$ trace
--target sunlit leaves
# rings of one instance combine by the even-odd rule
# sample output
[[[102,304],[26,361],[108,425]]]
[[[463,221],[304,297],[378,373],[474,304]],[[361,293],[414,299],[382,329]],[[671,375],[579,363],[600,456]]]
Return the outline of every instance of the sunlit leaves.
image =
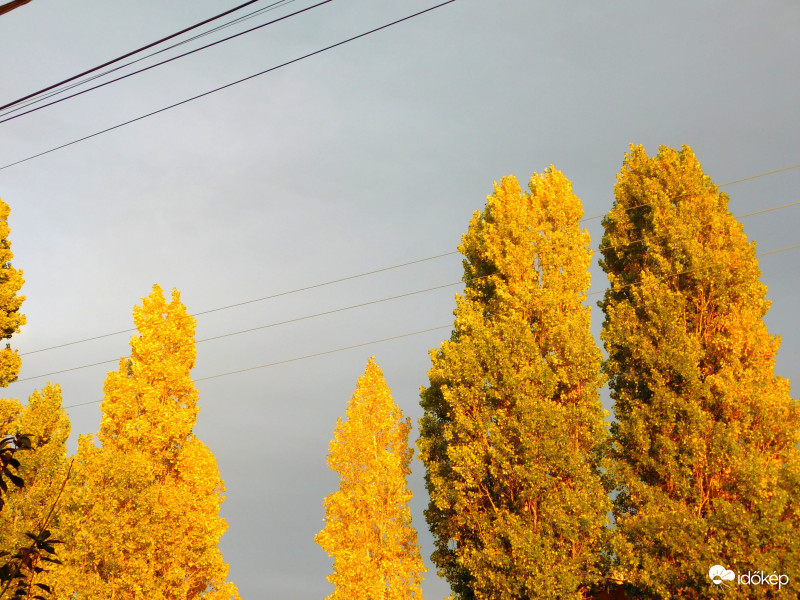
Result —
[[[131,358],[121,360],[119,371],[109,373],[106,380],[102,422],[98,438],[102,445],[98,448],[90,436],[81,436],[77,455],[80,465],[76,484],[72,490],[69,531],[75,547],[67,548],[62,588],[77,593],[76,600],[106,600],[113,597],[134,600],[230,600],[240,598],[234,585],[226,580],[228,569],[217,546],[227,524],[218,516],[224,487],[212,452],[192,433],[198,411],[198,394],[189,375],[195,361],[194,322],[174,289],[169,303],[156,285],[152,293],[133,311],[138,334],[131,339]]]
[[[26,322],[25,316],[19,312],[22,303],[26,297],[17,295],[24,282],[22,277],[23,272],[13,267],[11,261],[13,254],[10,249],[11,243],[8,238],[10,231],[8,220],[10,209],[6,203],[0,200],[0,338],[9,338],[21,328]],[[7,346],[0,351],[0,387],[5,387],[16,379],[21,366],[21,359],[16,351]]]
[[[637,588],[633,593],[662,598],[707,598],[709,566],[719,564],[739,571],[756,570],[795,573],[800,570],[800,541],[797,497],[800,492],[800,458],[796,446],[800,438],[800,407],[789,395],[789,382],[774,375],[774,361],[780,340],[768,333],[762,319],[769,307],[752,242],[748,242],[741,225],[728,210],[728,200],[707,177],[688,146],[679,152],[663,146],[655,157],[648,157],[642,147],[631,147],[617,180],[615,205],[605,220],[601,262],[612,285],[601,304],[606,315],[602,337],[609,355],[604,369],[609,375],[617,422],[612,425],[613,447],[611,470],[618,487],[614,508],[619,535],[615,547],[620,574]],[[734,586],[725,597],[761,597],[770,592],[766,588]]]
[[[522,191],[515,177],[503,178],[488,199],[484,211],[475,213],[459,248],[464,255],[466,291],[456,298],[455,327],[450,340],[431,352],[430,386],[422,391],[420,454],[426,466],[430,503],[426,516],[437,546],[432,558],[458,599],[582,598],[600,577],[599,564],[609,502],[598,471],[605,434],[604,414],[598,399],[600,355],[589,330],[589,308],[583,304],[589,283],[589,235],[577,225],[584,211],[568,180],[553,168],[530,179],[530,193]]]
[[[408,503],[412,496],[406,483],[413,451],[407,447],[411,420],[402,418],[402,413],[392,400],[391,393],[373,357],[368,363],[347,408],[347,421],[338,420],[328,458],[329,467],[338,473],[340,480],[339,490],[325,498],[325,527],[316,537],[317,543],[334,558],[334,573],[327,578],[336,588],[328,600],[350,600],[357,597],[366,600],[409,600],[422,598],[420,585],[425,568],[420,557],[416,531],[412,526]]]

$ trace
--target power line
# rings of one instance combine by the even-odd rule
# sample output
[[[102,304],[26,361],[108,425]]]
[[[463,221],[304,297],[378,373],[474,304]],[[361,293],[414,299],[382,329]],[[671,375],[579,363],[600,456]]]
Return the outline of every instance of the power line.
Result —
[[[129,57],[202,26],[255,3],[260,0],[249,0],[244,3],[187,28],[127,53],[119,57],[57,83],[27,95],[7,104],[0,106],[0,111],[24,101],[91,73]]]
[[[306,286],[254,299],[203,311],[192,313],[194,317],[276,298],[364,277],[448,256],[458,254],[457,250],[445,253],[394,265],[340,278]],[[125,333],[136,332],[135,328],[127,329],[48,347],[32,351],[21,353],[20,356],[28,355],[104,338]]]
[[[408,337],[439,330],[453,327],[452,323],[422,330],[343,347],[269,363],[194,379],[194,382],[204,381],[261,369],[290,363],[362,347]],[[800,248],[800,244],[762,253],[755,256],[760,257]],[[102,403],[103,399],[65,406],[64,409]],[[708,265],[697,269],[692,269],[679,273],[673,274],[668,277],[684,274],[705,268],[713,268]],[[595,295],[604,291],[594,292],[586,295]]]
[[[737,216],[733,219],[741,219],[767,213],[800,205],[800,201],[788,204],[752,212]],[[598,249],[599,253],[607,249],[617,249],[648,241],[647,238],[641,238],[633,241],[620,244],[613,244],[601,245]],[[663,234],[665,235],[655,237],[656,240],[669,238],[671,234]],[[678,240],[683,240],[688,239],[685,235]],[[641,205],[632,208],[638,208],[645,205]]]
[[[333,0],[323,0],[323,1],[260,25],[254,27],[181,54],[110,80],[31,109],[0,120],[0,124],[7,122],[73,98],[100,88],[131,77],[135,75],[174,61],[187,56],[246,34],[255,31],[331,2]]]
[[[265,329],[293,323],[365,307],[403,298],[464,284],[460,281],[420,290],[352,305],[277,322],[198,340],[192,343],[197,344]],[[21,382],[92,367],[120,362],[118,358],[108,360],[28,377],[15,380]]]
[[[37,104],[48,98],[59,95],[69,90],[80,86],[132,65],[196,40],[256,16],[279,8],[295,1],[296,0],[279,0],[267,6],[256,10],[191,37],[126,63],[96,74],[79,81],[75,81],[63,87],[54,89],[17,104],[9,110],[0,113],[0,117],[17,112],[28,106]]]
[[[302,360],[362,347],[374,344],[403,338],[452,327],[452,323],[446,325],[440,326],[372,341],[344,347],[334,349],[285,360],[256,366],[204,377],[193,380],[195,381],[203,381],[241,373]]]
[[[452,324],[445,325],[394,336],[325,351],[275,362],[257,366],[219,374],[202,378],[196,379],[194,381],[208,380],[241,373],[284,364],[344,351],[408,337],[452,327]],[[64,409],[101,403],[102,399],[83,403],[64,406]]]
[[[13,0],[5,4],[0,5],[0,15],[4,14],[22,6],[30,2],[32,0]]]
[[[698,267],[670,274],[656,278],[659,280],[678,276],[695,272],[700,270],[718,268],[722,267],[719,265],[703,265]],[[800,248],[800,245],[795,245],[761,253],[754,255],[758,258],[765,256],[784,252]],[[609,288],[593,292],[588,293],[586,297],[605,293]],[[633,284],[625,284],[617,288],[617,290],[628,287]]]
[[[334,284],[352,280],[424,262],[458,254],[458,250],[444,253],[357,274],[306,286],[262,297],[203,311],[192,313],[193,318],[203,315],[277,298]],[[25,352],[20,353],[20,357],[105,338],[128,333],[136,332],[136,327],[108,333]],[[800,204],[800,201],[788,204],[760,210],[735,217],[739,219],[787,208]],[[644,240],[638,240],[613,247],[616,248],[634,244]],[[446,287],[457,284],[446,284]],[[429,288],[427,291],[440,288]],[[412,292],[410,295],[423,292]],[[49,373],[38,378],[55,373]],[[603,246],[597,250],[604,250]]]
[[[735,184],[778,173],[786,171],[797,168],[800,168],[800,164],[793,165],[775,170],[754,175],[722,184],[717,187],[721,187]]]
[[[202,93],[181,101],[102,130],[28,157],[0,167],[3,170],[89,139],[155,115],[252,79],[311,57],[398,24],[439,8],[457,0],[446,0],[446,1],[431,7],[378,27],[315,51],[246,77]]]
[[[425,289],[367,302],[304,316],[238,331],[203,339],[192,343],[196,344],[259,330],[333,314],[380,303],[403,298],[458,285],[464,282],[454,282]],[[108,360],[79,366],[33,376],[17,379],[17,383],[97,366],[118,363],[120,359],[116,358]],[[666,276],[671,277],[688,273],[707,268],[714,268],[714,265],[698,267]],[[800,247],[799,245],[789,247],[756,255],[758,257],[790,250]],[[604,293],[607,290],[600,290],[595,292],[587,292],[586,297]],[[208,377],[195,380],[209,379],[214,377]]]
[[[746,181],[771,175],[797,168],[800,168],[800,164],[794,165],[774,170],[753,175],[740,179],[723,183],[715,186],[719,188],[732,185]],[[581,222],[603,218],[607,213],[596,215],[581,219]],[[652,205],[649,204],[639,204],[626,210],[631,210]],[[746,217],[751,215],[742,215]],[[759,213],[751,213],[755,215]]]

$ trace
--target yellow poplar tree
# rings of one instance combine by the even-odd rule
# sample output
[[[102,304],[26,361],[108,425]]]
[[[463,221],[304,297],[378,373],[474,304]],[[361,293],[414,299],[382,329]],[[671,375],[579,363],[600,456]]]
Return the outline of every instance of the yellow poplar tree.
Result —
[[[91,436],[80,436],[78,454],[79,467],[70,501],[69,547],[65,549],[66,567],[58,592],[77,600],[239,600],[235,585],[225,581],[228,571],[217,545],[227,526],[219,514],[224,486],[210,449],[192,434],[198,410],[198,394],[189,375],[196,357],[194,341],[195,319],[188,315],[176,289],[168,303],[157,285],[151,294],[133,311],[138,334],[132,338],[130,359],[121,359],[119,371],[107,374],[102,422],[98,436],[101,446],[96,447]]]
[[[416,531],[412,526],[408,503],[412,496],[406,483],[413,451],[408,446],[410,419],[403,420],[401,411],[394,403],[382,373],[373,357],[368,361],[364,375],[359,380],[346,410],[347,422],[338,419],[328,458],[328,465],[340,475],[340,489],[326,498],[324,504],[326,512],[325,527],[314,539],[334,560],[334,573],[327,579],[336,587],[329,600],[406,600],[422,598],[420,585],[425,569],[420,557]]]
[[[631,147],[617,180],[615,205],[605,220],[602,265],[612,284],[601,304],[606,316],[602,337],[609,355],[605,366],[615,404],[611,471],[618,485],[614,505],[618,537],[613,551],[632,598],[699,599],[718,593],[726,598],[798,597],[800,575],[800,402],[790,397],[789,382],[773,373],[780,340],[769,333],[763,321],[769,307],[753,243],[748,241],[741,224],[728,211],[728,200],[705,174],[691,149],[685,145],[679,152],[664,146],[651,158],[640,145]],[[713,586],[708,571],[715,565],[739,574],[759,572],[776,583],[740,584],[738,579],[721,581],[730,589]],[[781,574],[790,578],[779,593],[776,585]]]
[[[601,354],[590,333],[590,309],[585,303],[591,257],[588,233],[578,228],[583,209],[564,175],[552,167],[543,175],[534,174],[525,193],[514,176],[507,177],[495,186],[483,212],[476,211],[458,249],[464,256],[465,294],[456,296],[455,326],[450,340],[431,352],[430,386],[422,391],[419,449],[427,469],[426,482],[431,501],[425,515],[436,543],[432,559],[451,586],[456,600],[520,600],[532,598],[585,598],[601,578],[600,568],[609,503],[599,469],[606,434],[605,415],[599,400]]]
[[[17,295],[24,282],[22,277],[23,272],[13,267],[10,262],[13,257],[13,253],[10,249],[11,243],[8,238],[10,231],[8,220],[11,208],[0,199],[0,338],[8,339],[26,323],[26,317],[19,312],[22,303],[26,297]],[[0,387],[6,387],[17,378],[21,365],[21,359],[17,352],[7,345],[4,349],[0,350]]]

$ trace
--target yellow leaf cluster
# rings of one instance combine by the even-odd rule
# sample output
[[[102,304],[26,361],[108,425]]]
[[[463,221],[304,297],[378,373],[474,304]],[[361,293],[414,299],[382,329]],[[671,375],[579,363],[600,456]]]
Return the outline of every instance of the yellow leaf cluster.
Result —
[[[800,403],[790,397],[788,381],[774,375],[775,357],[781,340],[769,333],[763,319],[770,305],[761,281],[755,245],[746,238],[741,223],[728,211],[728,199],[705,174],[690,147],[677,150],[664,146],[650,158],[642,146],[632,146],[617,179],[615,204],[605,220],[602,265],[612,283],[601,304],[607,318],[601,335],[609,355],[606,364],[617,421],[613,424],[610,472],[618,486],[615,504],[618,536],[613,550],[617,561],[641,595],[683,599],[707,577],[708,564],[720,564],[788,573],[800,569],[800,547],[797,542],[800,513],[796,500],[800,490]],[[736,597],[751,597],[749,591],[738,590]]]
[[[402,417],[402,413],[392,400],[390,391],[373,356],[369,361],[348,405],[346,421],[338,420],[328,457],[328,464],[340,477],[340,489],[325,499],[325,527],[316,537],[316,542],[334,558],[334,573],[327,578],[336,588],[328,600],[406,600],[422,598],[420,583],[425,569],[420,558],[416,532],[412,526],[408,503],[412,496],[406,483],[413,451],[407,447],[411,421]]]
[[[17,295],[24,283],[22,270],[14,268],[11,264],[13,254],[10,248],[11,243],[8,238],[10,231],[8,220],[11,208],[0,199],[0,269],[1,273],[0,278],[0,338],[9,338],[19,331],[20,327],[26,323],[26,317],[19,312],[25,297]],[[0,387],[6,387],[17,378],[21,365],[21,359],[16,351],[8,346],[0,351]]]
[[[80,436],[78,455],[79,467],[71,490],[68,529],[71,545],[66,549],[59,589],[75,595],[76,600],[107,600],[111,598],[130,600],[238,600],[239,596],[234,584],[225,581],[228,571],[217,545],[227,526],[219,514],[224,486],[211,450],[191,433],[198,413],[198,396],[189,373],[195,361],[194,335],[195,323],[174,289],[169,304],[158,286],[154,286],[153,293],[133,310],[138,333],[131,341],[131,357],[120,361],[120,369],[107,375],[98,448],[90,436]]]
[[[430,505],[426,515],[437,546],[432,558],[458,598],[579,598],[598,577],[598,565],[609,503],[599,474],[599,452],[606,437],[604,413],[598,400],[600,353],[591,336],[589,308],[583,304],[590,283],[588,269],[591,259],[588,233],[578,227],[584,210],[565,176],[552,167],[542,175],[534,174],[525,193],[513,175],[496,183],[483,211],[475,213],[458,249],[464,254],[465,293],[456,297],[455,326],[451,339],[431,351],[430,387],[423,388],[419,446],[426,468]]]

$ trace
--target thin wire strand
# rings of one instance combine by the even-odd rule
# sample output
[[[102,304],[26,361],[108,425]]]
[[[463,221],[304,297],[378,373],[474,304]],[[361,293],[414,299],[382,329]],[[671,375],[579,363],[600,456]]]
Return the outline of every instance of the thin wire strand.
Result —
[[[750,176],[740,179],[732,181],[722,184],[717,187],[722,187],[739,183],[770,175],[776,174],[782,172],[798,168],[800,168],[800,164],[796,164],[790,166]]]
[[[13,120],[65,101],[136,75],[209,48],[282,21],[333,1],[331,0],[323,0],[323,1],[313,5],[275,19],[246,30],[197,48],[120,76],[80,91],[36,107],[31,109],[0,120],[0,124]]]
[[[248,1],[224,12],[168,36],[146,45],[136,50],[127,53],[119,57],[57,83],[32,93],[2,106],[0,106],[0,110],[4,110],[21,102],[48,91],[110,65],[169,40],[244,8],[260,0],[248,0]]]
[[[192,313],[193,318],[203,315],[293,294],[371,275],[458,254],[458,250],[432,256],[346,277],[315,284],[246,301],[203,311]],[[136,332],[135,327],[122,330],[47,347],[20,353],[20,357],[87,342],[123,334]],[[787,208],[800,204],[800,201],[790,204],[769,208],[735,217],[739,219]],[[644,240],[638,240],[633,242],[612,246],[616,248],[627,246]],[[601,251],[611,246],[601,247],[597,249]]]
[[[716,186],[716,187],[720,188],[755,179],[779,173],[793,169],[800,168],[800,164],[794,165],[774,170],[753,175],[740,179],[723,183]],[[589,217],[583,218],[580,222],[593,220],[605,217],[607,213],[596,215]],[[652,205],[648,204],[640,204],[627,209],[628,211]]]
[[[408,333],[381,339],[320,352],[284,360],[227,372],[214,375],[193,379],[194,382],[204,381],[261,369],[272,367],[344,351],[412,336],[439,330],[452,328],[454,324],[450,323],[449,324]],[[800,248],[800,244],[797,245],[766,252],[756,255],[758,257],[774,254]],[[102,403],[103,399],[87,402],[69,405],[62,407],[65,409]],[[671,275],[671,276],[683,274],[698,269],[693,269],[688,271]],[[603,292],[603,291],[587,294],[587,296]]]
[[[284,360],[219,374],[196,379],[194,379],[195,382],[213,379],[246,372],[290,363],[298,361],[317,357],[386,342],[452,327],[452,324],[445,325],[394,336],[325,351]],[[64,406],[64,409],[101,403],[104,400],[97,400],[83,403]]]
[[[54,89],[19,104],[4,112],[0,112],[0,118],[20,111],[27,107],[40,103],[47,99],[64,93],[70,90],[127,67],[138,63],[211,34],[259,15],[287,5],[296,0],[280,0],[274,3],[204,32],[124,64],[90,76],[80,81],[73,82],[60,88]]]
[[[0,167],[0,171],[22,163],[23,163],[114,130],[185,104],[255,78],[311,57],[401,23],[456,1],[457,0],[446,0],[446,1],[429,8],[407,16],[315,51],[246,77],[213,89],[159,109],[61,145]]]
[[[249,332],[259,329],[267,328],[317,317],[342,311],[405,297],[430,291],[458,285],[463,282],[456,282],[451,284],[447,284],[427,289],[369,302],[306,316],[282,322],[270,324],[263,326],[205,339],[190,343],[195,344]],[[39,375],[23,378],[15,381],[20,382],[32,380],[91,367],[115,363],[119,363],[120,360],[124,360],[124,357],[70,368]],[[682,275],[709,268],[720,268],[716,265],[706,265],[703,266],[675,273],[659,278],[661,280],[672,277]],[[755,255],[758,257],[774,254],[800,248],[800,244]],[[262,368],[262,366],[249,368],[224,374],[220,376]],[[607,290],[599,290],[599,291],[586,293],[586,297],[604,293]],[[291,359],[284,361],[263,366],[270,366],[301,359]],[[201,381],[207,379],[212,379],[218,376],[212,376],[196,379],[193,381]],[[326,351],[319,354],[309,355],[309,357],[339,351],[338,349],[333,351]],[[627,284],[616,289],[620,289],[632,285]],[[344,349],[347,349],[360,346],[352,346]],[[405,334],[397,337],[405,337]],[[491,275],[481,277],[490,277]]]
[[[458,250],[445,253],[361,273],[354,275],[319,283],[250,300],[194,313],[190,316],[195,317],[246,305],[276,298],[356,279],[440,258],[458,254]],[[19,356],[28,355],[113,336],[137,331],[135,327],[127,329],[48,347],[22,353]]]
[[[434,291],[464,284],[460,281],[402,294],[321,312],[259,326],[193,341],[192,345],[234,336],[302,321],[365,307]],[[23,382],[91,367],[119,362],[119,358],[103,361],[42,374],[18,379],[14,382]]]

